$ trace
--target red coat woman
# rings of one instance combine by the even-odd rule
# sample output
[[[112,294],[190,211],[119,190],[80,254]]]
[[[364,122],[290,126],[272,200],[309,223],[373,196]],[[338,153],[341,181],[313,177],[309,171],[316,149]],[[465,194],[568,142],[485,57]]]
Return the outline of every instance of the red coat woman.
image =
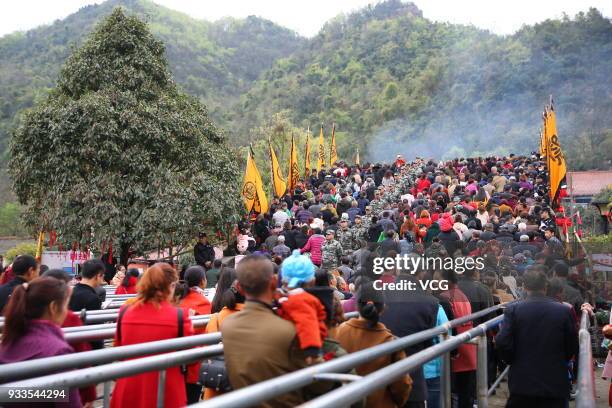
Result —
[[[142,276],[139,288],[139,293],[134,303],[123,307],[120,313],[115,341],[117,346],[136,344],[179,337],[181,331],[183,336],[193,335],[193,329],[188,310],[175,307],[170,303],[178,277],[176,271],[168,264],[160,263],[152,266]],[[116,384],[111,398],[111,407],[147,408],[156,406],[158,381],[159,374],[155,371],[119,379]],[[163,406],[169,408],[185,406],[187,402],[185,386],[185,377],[179,366],[166,369],[166,380]]]
[[[139,272],[136,268],[130,268],[127,272],[122,282],[116,289],[115,294],[136,294],[137,292],[136,286],[138,282]]]
[[[179,302],[179,306],[189,311],[195,315],[209,315],[211,312],[211,304],[205,296],[203,290],[207,285],[206,275],[203,267],[196,265],[188,268],[184,275],[184,284],[177,286],[176,291],[180,297]],[[201,394],[201,385],[198,384],[199,379],[200,363],[189,365],[186,379],[187,387],[187,397],[190,404],[199,401]],[[206,332],[205,326],[194,330],[196,334],[202,334]]]

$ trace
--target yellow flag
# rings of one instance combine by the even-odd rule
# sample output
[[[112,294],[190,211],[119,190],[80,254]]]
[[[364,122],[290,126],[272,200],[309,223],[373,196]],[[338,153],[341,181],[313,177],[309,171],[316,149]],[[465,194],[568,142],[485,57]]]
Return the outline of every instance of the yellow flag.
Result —
[[[287,187],[285,179],[283,177],[281,169],[276,155],[270,142],[269,141],[269,145],[271,164],[272,179],[273,189],[275,197],[282,197],[286,193]]]
[[[319,171],[323,168],[325,167],[325,152],[324,143],[323,130],[323,126],[321,126],[318,148],[317,159],[317,171]]]
[[[35,256],[36,260],[40,262],[42,255],[44,239],[45,235],[44,230],[39,233]]]
[[[297,148],[296,148],[294,135],[292,135],[292,139],[290,155],[289,172],[288,180],[289,186],[288,185],[289,191],[293,191],[296,187],[299,181],[300,176],[299,175],[299,170],[297,156]]]
[[[359,150],[357,147],[355,159],[355,163],[353,164],[357,165],[360,165],[360,159]]]
[[[263,185],[261,177],[254,160],[254,153],[250,147],[248,155],[246,168],[243,181],[242,194],[245,205],[248,212],[254,211],[257,213],[264,213],[268,211],[268,203],[267,198],[263,189]]]
[[[330,169],[338,160],[335,136],[335,122],[332,126],[331,144],[330,147]]]
[[[310,155],[311,157],[310,142],[310,130],[308,126],[308,128],[306,137],[305,154],[305,178],[307,178],[310,176],[311,168]]]
[[[561,186],[564,181],[566,174],[566,162],[560,144],[557,133],[556,124],[556,115],[551,101],[551,104],[546,114],[545,123],[545,139],[547,143],[546,148],[550,185],[550,192],[551,204],[557,201]]]

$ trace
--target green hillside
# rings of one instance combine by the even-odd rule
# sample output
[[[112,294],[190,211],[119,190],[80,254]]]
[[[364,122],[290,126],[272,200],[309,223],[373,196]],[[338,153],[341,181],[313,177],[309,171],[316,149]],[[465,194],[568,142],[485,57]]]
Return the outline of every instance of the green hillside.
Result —
[[[148,21],[153,33],[165,43],[167,56],[176,81],[189,93],[197,96],[206,104],[213,120],[239,145],[258,137],[277,112],[293,126],[316,129],[323,122],[328,135],[331,122],[336,121],[340,157],[351,158],[356,146],[361,145],[361,159],[386,160],[399,151],[410,157],[416,155],[443,157],[491,153],[528,152],[536,148],[540,111],[551,93],[555,96],[560,136],[572,168],[610,167],[612,154],[612,22],[593,9],[572,17],[526,26],[512,36],[498,36],[474,27],[430,22],[413,3],[389,0],[328,21],[318,35],[308,40],[287,29],[253,16],[243,20],[225,19],[213,23],[195,19],[145,0],[110,0],[98,6],[89,6],[54,24],[0,38],[0,153],[6,154],[6,141],[20,110],[31,106],[34,100],[54,85],[58,70],[74,44],[79,44],[96,23],[118,5]],[[0,196],[5,196],[1,189],[7,180],[0,175]]]
[[[552,93],[555,98],[560,138],[573,168],[609,167],[612,151],[612,22],[594,9],[563,20],[548,20],[534,26],[526,26],[514,35],[502,37],[473,27],[436,23],[424,19],[413,4],[391,0],[329,22],[307,47],[277,62],[240,101],[233,124],[244,132],[283,109],[291,121],[302,127],[335,121],[339,131],[344,132],[338,148],[341,157],[351,157],[357,141],[368,145],[367,158],[373,160],[389,160],[398,150],[410,157],[417,155],[439,157],[517,152],[526,153],[536,149],[542,108]]]
[[[16,113],[31,106],[34,100],[55,84],[59,69],[75,44],[79,45],[96,24],[118,6],[124,7],[128,13],[136,15],[148,22],[152,32],[166,45],[166,52],[174,78],[186,91],[201,98],[218,124],[224,124],[224,112],[244,93],[251,87],[253,81],[277,59],[289,55],[306,41],[295,33],[262,18],[250,17],[243,19],[225,19],[213,23],[195,19],[145,0],[110,0],[100,5],[88,6],[62,20],[30,31],[11,34],[0,38],[0,153],[5,153],[8,134],[15,123]]]

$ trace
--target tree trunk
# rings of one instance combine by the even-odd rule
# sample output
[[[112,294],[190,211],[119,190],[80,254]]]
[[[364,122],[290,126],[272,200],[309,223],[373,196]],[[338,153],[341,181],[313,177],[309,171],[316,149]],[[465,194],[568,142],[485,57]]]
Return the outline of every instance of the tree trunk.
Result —
[[[120,264],[123,265],[127,268],[128,264],[129,256],[130,243],[121,243],[120,248]]]

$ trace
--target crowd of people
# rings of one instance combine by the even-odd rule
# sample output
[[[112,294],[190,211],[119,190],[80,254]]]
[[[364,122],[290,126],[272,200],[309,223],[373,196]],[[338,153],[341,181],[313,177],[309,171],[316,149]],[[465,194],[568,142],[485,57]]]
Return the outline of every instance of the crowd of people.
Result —
[[[567,219],[560,207],[552,206],[548,198],[546,167],[537,155],[504,157],[472,158],[438,162],[419,159],[408,163],[399,155],[392,164],[352,166],[340,162],[331,169],[315,170],[290,194],[273,200],[268,213],[256,214],[240,223],[230,244],[236,255],[219,260],[205,233],[200,235],[194,249],[195,265],[179,268],[160,262],[144,271],[120,269],[110,277],[103,262],[92,260],[84,263],[78,284],[71,286],[64,271],[50,270],[38,277],[40,267],[31,256],[19,256],[12,264],[13,278],[0,288],[0,309],[6,317],[0,354],[0,364],[103,347],[100,341],[68,346],[59,327],[79,324],[77,312],[102,308],[101,286],[106,282],[118,286],[115,293],[136,294],[119,310],[115,346],[221,331],[225,357],[167,370],[164,406],[173,407],[206,399],[446,323],[499,304],[507,303],[501,328],[487,332],[489,383],[510,363],[508,407],[565,407],[571,395],[578,344],[578,316],[590,297],[590,287],[582,272],[582,256],[569,257],[562,240]],[[438,407],[440,398],[441,359],[436,358],[366,397],[365,407]],[[451,355],[452,389],[455,406],[472,408],[476,397],[476,346],[464,343]],[[154,407],[158,373],[145,373],[117,380],[111,402],[113,406]],[[319,382],[266,401],[265,407],[292,407],[328,391],[337,385]],[[363,376],[427,348],[439,340],[431,339],[356,367],[354,373]],[[473,261],[482,268],[444,267],[444,263],[424,263],[410,271],[393,263],[378,263],[377,258],[401,258]],[[70,406],[91,405],[96,392],[90,388],[73,391]],[[502,312],[495,312],[452,329],[448,335],[463,333]],[[415,283],[412,290],[380,290],[380,283]],[[193,329],[189,316],[211,314],[207,327]],[[435,280],[448,282],[447,286],[426,290],[419,283]],[[344,313],[357,311],[360,317],[346,320]],[[207,289],[214,289],[214,297],[207,299]]]

